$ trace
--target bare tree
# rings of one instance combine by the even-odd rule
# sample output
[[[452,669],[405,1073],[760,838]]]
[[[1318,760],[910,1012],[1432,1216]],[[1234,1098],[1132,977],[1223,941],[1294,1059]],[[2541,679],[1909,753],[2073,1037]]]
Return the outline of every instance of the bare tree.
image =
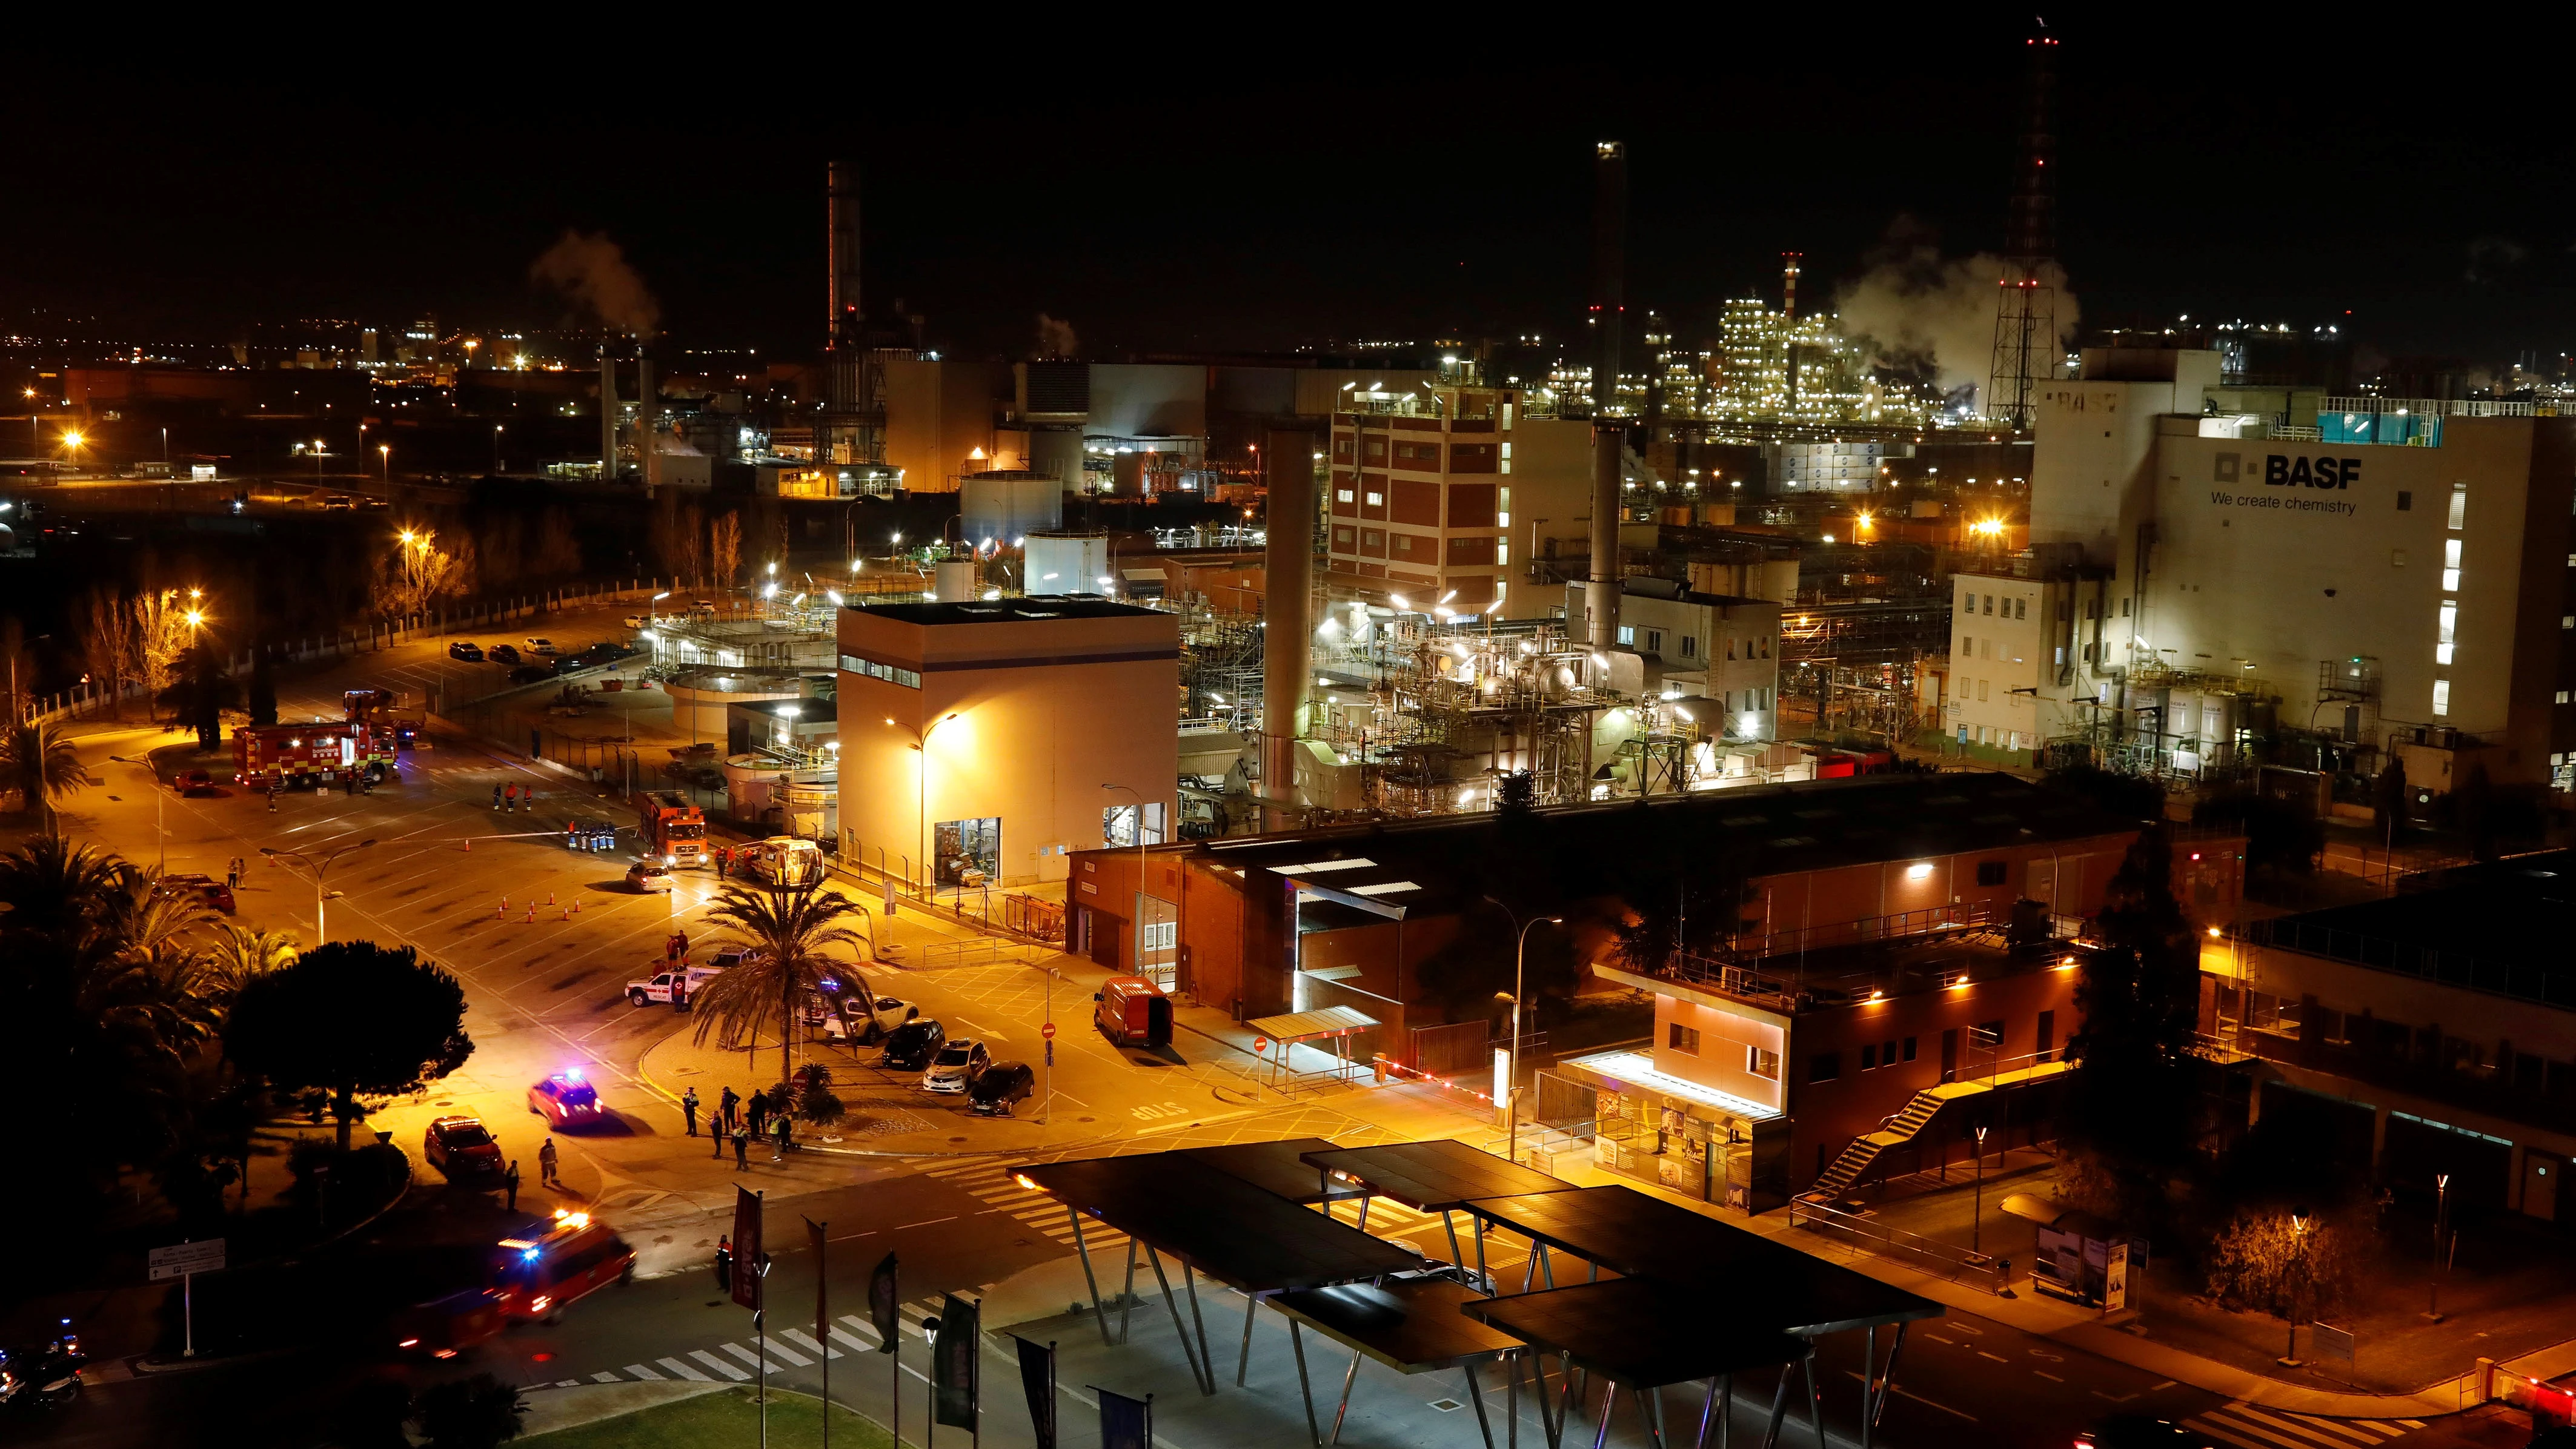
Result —
[[[674,570],[695,584],[703,579],[705,566],[705,535],[703,513],[695,503],[681,506],[676,534],[677,545],[671,561]]]
[[[155,698],[170,687],[176,678],[176,666],[191,644],[194,627],[190,617],[197,612],[180,589],[145,590],[131,605],[137,649],[144,681]]]
[[[141,673],[141,652],[135,617],[119,591],[109,584],[95,584],[84,596],[76,619],[84,656],[95,682],[107,692],[113,714],[121,719],[122,685]]]
[[[443,600],[463,593],[470,585],[471,568],[467,546],[461,544],[454,552],[440,547],[434,530],[414,528],[403,530],[394,550],[380,563],[374,591],[375,610],[384,620],[398,621],[422,614]]]
[[[731,586],[736,579],[741,565],[742,525],[739,513],[727,513],[710,524],[710,567],[719,586]]]

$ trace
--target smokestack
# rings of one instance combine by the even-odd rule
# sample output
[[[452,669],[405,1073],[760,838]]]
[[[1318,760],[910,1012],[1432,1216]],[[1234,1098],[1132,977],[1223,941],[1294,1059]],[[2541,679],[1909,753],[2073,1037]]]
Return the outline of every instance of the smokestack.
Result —
[[[1299,807],[1295,782],[1295,751],[1310,682],[1309,645],[1314,622],[1309,615],[1316,510],[1313,435],[1304,432],[1272,430],[1267,436],[1263,460],[1267,499],[1267,536],[1265,556],[1263,727],[1261,792],[1272,829],[1291,823],[1284,818]]]
[[[827,168],[828,296],[827,338],[830,349],[835,353],[856,347],[862,316],[860,307],[859,198],[855,168],[843,161],[832,161]],[[856,405],[853,397],[845,405]]]
[[[658,482],[658,452],[654,441],[661,420],[653,365],[639,348],[636,364],[637,375],[638,421],[634,435],[638,455],[639,475],[647,497],[651,497]]]
[[[1585,600],[1592,648],[1606,651],[1616,645],[1620,602],[1619,528],[1622,470],[1622,430],[1615,425],[1596,420],[1592,434],[1594,481],[1590,527],[1590,558]]]
[[[2009,207],[2005,263],[2000,281],[1996,334],[1985,411],[2019,430],[2030,426],[2038,382],[2055,376],[2060,343],[2054,319],[2054,142],[2055,38],[2043,35],[2026,39],[2024,115],[2015,191]]]
[[[1624,142],[1615,141],[1596,142],[1596,192],[1592,321],[1596,331],[1593,373],[1593,395],[1595,415],[1607,414],[1616,407],[1618,379],[1623,367],[1624,315],[1624,273],[1627,188]]]
[[[1803,254],[1799,252],[1783,252],[1784,274],[1784,318],[1789,321],[1795,321],[1797,309],[1797,284],[1800,272],[1800,264]]]
[[[601,478],[603,482],[613,482],[617,475],[617,452],[616,447],[619,407],[617,388],[617,364],[610,347],[604,342],[601,349],[600,398],[601,454]]]

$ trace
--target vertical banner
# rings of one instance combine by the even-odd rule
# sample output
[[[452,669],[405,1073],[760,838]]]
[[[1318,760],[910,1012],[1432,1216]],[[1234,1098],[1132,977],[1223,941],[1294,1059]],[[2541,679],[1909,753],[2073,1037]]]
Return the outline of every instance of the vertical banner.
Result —
[[[1151,1395],[1141,1401],[1093,1386],[1099,1400],[1101,1449],[1152,1449],[1152,1424]]]
[[[868,1292],[870,1320],[881,1340],[880,1353],[895,1354],[901,1337],[900,1319],[899,1270],[897,1256],[890,1251],[872,1271]]]
[[[980,1362],[980,1330],[977,1307],[951,1294],[945,1298],[933,1356],[934,1422],[952,1427],[977,1428],[978,1374]]]
[[[1030,1412],[1036,1449],[1056,1449],[1055,1344],[1040,1345],[1014,1335],[1024,1392]]]
[[[757,1311],[761,1308],[761,1264],[765,1258],[762,1230],[762,1203],[760,1195],[738,1186],[733,1231],[734,1253],[731,1298],[738,1306]]]

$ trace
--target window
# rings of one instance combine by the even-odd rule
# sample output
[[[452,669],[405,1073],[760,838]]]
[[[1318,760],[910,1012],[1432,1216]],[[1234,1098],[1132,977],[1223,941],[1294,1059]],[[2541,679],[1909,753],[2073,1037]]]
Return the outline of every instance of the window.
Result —
[[[1695,637],[1685,635],[1680,639],[1680,656],[1685,659],[1695,658]]]
[[[1838,1052],[1821,1052],[1810,1055],[1808,1082],[1824,1082],[1838,1079],[1840,1074],[1840,1058]]]
[[[2447,716],[2449,708],[2451,688],[2448,680],[2438,679],[2433,683],[2432,700],[2432,713],[2438,716]]]
[[[1662,647],[1663,635],[1661,630],[1650,629],[1645,632],[1644,652],[1660,654]]]
[[[1861,1071],[1875,1070],[1878,1065],[1878,1048],[1876,1044],[1865,1044],[1861,1047],[1860,1066]]]
[[[2439,606],[2436,654],[2436,664],[2449,666],[2453,661],[2456,626],[2457,606],[2455,602],[2446,600]]]
[[[2002,860],[1978,861],[1976,868],[1976,883],[1981,886],[1999,886],[2005,883],[2007,875],[2007,862]]]
[[[1617,628],[1617,643],[1634,647],[1636,631],[1632,626],[1622,625]]]
[[[1401,533],[1397,533],[1392,536],[1392,547],[1394,552],[1400,554],[1410,554],[1413,550],[1414,539],[1412,535]]]
[[[2411,511],[2411,491],[2401,490],[2396,493],[2396,511]]]
[[[1989,680],[1977,680],[1977,697],[1980,702],[1988,701],[1989,694]]]
[[[1138,806],[1129,804],[1103,808],[1102,817],[1104,844],[1109,848],[1132,847],[1138,844],[1136,833]],[[1145,844],[1158,844],[1164,842],[1164,803],[1157,801],[1144,804],[1144,824]]]
[[[1909,1036],[1902,1039],[1902,1060],[1909,1063],[1917,1059],[1917,1038]]]
[[[1366,506],[1377,507],[1384,505],[1384,493],[1377,491],[1371,491],[1366,494],[1365,501]]]
[[[2454,484],[2448,508],[2447,527],[2456,532],[2464,527],[2466,494],[2468,485],[2464,482]]]
[[[1668,1024],[1668,1047],[1673,1050],[1696,1056],[1700,1052],[1701,1034],[1699,1030],[1676,1022]]]
[[[2028,599],[2024,598],[2013,600],[2014,610],[2013,618],[2026,620]]]
[[[1995,613],[1995,595],[1982,595],[1982,606],[1981,613],[1989,616]]]
[[[916,689],[921,688],[921,675],[916,671],[904,669],[845,654],[840,656],[840,666],[844,671],[861,674],[907,688]]]
[[[1777,1052],[1748,1044],[1746,1048],[1746,1071],[1752,1075],[1769,1080],[1777,1080],[1779,1073],[1779,1061]]]
[[[1882,1044],[1880,1051],[1881,1066],[1894,1066],[1897,1061],[1898,1043],[1891,1040]]]

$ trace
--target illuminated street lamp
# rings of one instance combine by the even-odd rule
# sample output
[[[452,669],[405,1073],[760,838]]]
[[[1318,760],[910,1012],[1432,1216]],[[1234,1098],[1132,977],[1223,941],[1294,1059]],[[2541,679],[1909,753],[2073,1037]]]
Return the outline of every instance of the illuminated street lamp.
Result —
[[[388,483],[390,479],[389,462],[390,446],[386,444],[380,444],[379,449],[383,480]]]
[[[373,837],[335,848],[316,857],[314,853],[263,846],[260,853],[276,864],[291,864],[310,872],[316,888],[316,942],[328,943],[325,913],[327,899],[342,896],[345,892],[323,890],[328,869],[343,855],[374,846],[377,842]]]
[[[1511,1045],[1507,1065],[1509,1080],[1507,1084],[1507,1160],[1517,1161],[1517,1105],[1521,1090],[1519,1086],[1522,1010],[1525,993],[1525,959],[1527,934],[1536,924],[1547,923],[1563,926],[1562,917],[1540,916],[1518,925],[1515,958],[1515,986],[1511,997]],[[1510,909],[1489,895],[1483,898],[1504,910],[1507,918],[1511,917]]]

